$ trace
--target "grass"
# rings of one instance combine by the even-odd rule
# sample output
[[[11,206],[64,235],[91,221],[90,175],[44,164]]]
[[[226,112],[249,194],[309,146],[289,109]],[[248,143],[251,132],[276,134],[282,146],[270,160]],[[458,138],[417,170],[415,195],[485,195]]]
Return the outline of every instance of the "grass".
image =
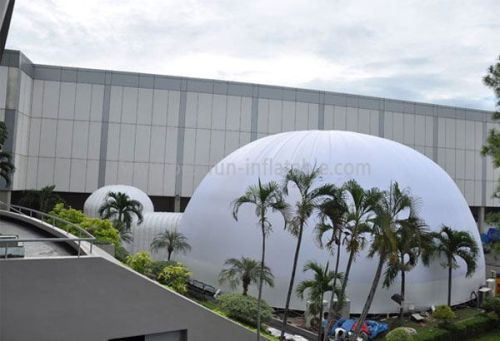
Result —
[[[475,341],[496,341],[500,340],[500,330],[495,330],[497,331],[490,332],[477,338],[472,339]],[[471,339],[470,341],[472,341]]]
[[[425,340],[430,336],[445,333],[443,330],[438,328],[439,322],[431,318],[423,324],[419,323],[409,320],[405,319],[402,326],[413,328],[417,331],[417,335],[413,337],[417,341],[421,339]],[[481,313],[481,310],[475,308],[468,307],[454,310],[456,317],[453,322],[465,321],[470,319],[476,316]],[[399,322],[397,318],[392,320],[382,321],[389,324],[389,331],[399,326]],[[381,335],[374,340],[385,340],[385,335]]]
[[[236,323],[243,327],[256,333],[256,328],[253,327],[242,323],[233,319],[229,317],[222,311],[221,311],[216,303],[212,301],[204,301],[193,298],[190,299],[192,299],[203,306],[217,314],[226,318],[229,319],[235,323]],[[261,330],[261,336],[269,340],[274,341],[279,341],[279,338],[275,337],[274,337],[263,330],[262,332]]]

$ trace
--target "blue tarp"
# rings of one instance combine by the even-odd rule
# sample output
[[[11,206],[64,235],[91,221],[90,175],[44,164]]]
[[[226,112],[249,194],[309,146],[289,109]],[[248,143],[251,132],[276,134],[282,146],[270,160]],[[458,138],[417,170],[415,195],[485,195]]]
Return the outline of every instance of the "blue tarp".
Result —
[[[372,320],[366,320],[365,323],[367,327],[369,332],[368,336],[370,340],[374,339],[376,337],[380,334],[385,332],[389,330],[388,324],[374,321]],[[347,331],[352,331],[353,327],[357,320],[349,319],[338,319],[332,328],[330,334],[333,335],[336,328],[342,328]]]
[[[487,244],[495,242],[500,242],[500,229],[496,228],[489,228],[487,232],[481,234],[481,240],[483,244]]]

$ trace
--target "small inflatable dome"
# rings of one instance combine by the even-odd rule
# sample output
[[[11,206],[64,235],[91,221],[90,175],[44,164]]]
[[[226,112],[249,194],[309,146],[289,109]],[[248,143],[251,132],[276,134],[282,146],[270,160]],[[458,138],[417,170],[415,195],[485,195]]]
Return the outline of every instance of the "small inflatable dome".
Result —
[[[149,212],[153,212],[154,208],[153,204],[151,200],[147,194],[141,190],[135,187],[126,185],[108,185],[100,188],[93,192],[87,199],[84,204],[84,213],[90,216],[99,217],[99,212],[98,214],[99,209],[105,201],[106,196],[110,192],[120,192],[125,193],[132,199],[139,201],[143,206],[143,214]]]
[[[260,260],[261,237],[257,224],[255,209],[251,204],[241,207],[238,222],[232,218],[231,202],[244,193],[248,186],[257,184],[259,176],[264,183],[272,180],[281,182],[286,169],[290,167],[309,168],[315,164],[322,169],[322,182],[340,185],[353,178],[364,188],[377,187],[385,191],[394,180],[407,189],[421,202],[419,213],[433,231],[437,231],[444,224],[472,234],[480,248],[476,273],[466,278],[466,267],[462,260],[458,259],[458,268],[453,270],[453,282],[452,305],[469,301],[471,292],[478,289],[485,281],[485,264],[478,229],[467,203],[456,184],[442,168],[430,159],[411,148],[391,140],[363,134],[345,131],[295,131],[268,136],[248,144],[235,151],[218,163],[201,182],[190,200],[181,222],[181,230],[189,240],[193,251],[183,260],[193,272],[193,278],[216,285],[218,276],[227,258],[251,257]],[[274,307],[283,307],[286,297],[296,242],[289,232],[283,230],[283,223],[279,215],[270,213],[269,218],[273,225],[273,231],[267,239],[266,262],[275,276],[275,288],[264,287],[263,298]],[[420,263],[406,275],[406,301],[418,307],[426,307],[446,303],[447,293],[447,271],[440,266],[442,259],[435,259],[428,268]],[[368,258],[366,249],[357,257],[351,272],[347,290],[348,296],[351,300],[351,313],[360,313],[369,291],[378,260]],[[295,285],[311,277],[311,273],[301,271],[307,261],[314,260],[324,265],[330,260],[330,268],[334,262],[327,252],[318,248],[313,230],[316,222],[312,218],[304,232],[297,270]],[[395,293],[399,293],[399,276],[389,289],[378,288],[370,313],[385,313],[396,312],[400,307],[389,298]],[[304,309],[305,305],[293,292],[291,305],[292,309]],[[341,271],[345,270],[347,256],[344,248],[341,253]],[[297,198],[291,197],[286,200],[293,204]]]

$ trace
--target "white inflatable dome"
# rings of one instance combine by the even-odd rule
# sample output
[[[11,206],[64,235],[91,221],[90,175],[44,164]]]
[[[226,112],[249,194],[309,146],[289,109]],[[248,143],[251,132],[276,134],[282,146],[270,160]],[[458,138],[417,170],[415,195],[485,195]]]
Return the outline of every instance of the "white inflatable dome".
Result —
[[[408,187],[414,196],[420,198],[420,215],[435,232],[443,224],[470,232],[481,246],[478,230],[464,197],[448,174],[429,158],[406,146],[386,139],[352,132],[338,131],[300,131],[282,133],[257,140],[237,150],[218,163],[203,180],[192,197],[181,221],[181,230],[189,239],[193,251],[183,259],[194,273],[194,278],[213,284],[217,283],[217,277],[226,258],[246,256],[260,259],[261,237],[253,207],[249,205],[241,207],[238,223],[231,216],[231,201],[242,195],[248,186],[257,183],[259,177],[265,182],[272,180],[281,181],[284,169],[293,165],[297,167],[317,165],[323,168],[323,181],[340,185],[353,177],[365,188],[377,187],[386,190],[392,181],[397,181],[403,187]],[[278,214],[272,214],[273,231],[267,239],[266,263],[275,275],[275,288],[264,287],[263,298],[273,306],[284,307],[296,240],[283,228],[282,220]],[[445,304],[447,299],[447,272],[441,268],[439,259],[428,268],[420,264],[407,275],[406,285],[407,301],[418,307]],[[351,272],[348,290],[352,313],[360,313],[367,297],[376,266],[376,259],[367,259],[365,250],[357,259]],[[476,290],[485,281],[485,265],[481,248],[477,270],[472,277],[465,278],[466,269],[463,262],[459,260],[459,268],[453,271],[453,285],[452,304],[457,304],[468,300],[472,291]],[[313,231],[314,221],[310,221],[304,235],[295,283],[311,278],[311,274],[302,272],[303,264],[312,259],[324,264],[330,259],[330,264],[334,264],[325,250],[319,249],[315,243]],[[395,312],[399,307],[389,298],[395,293],[399,293],[399,278],[389,290],[379,287],[370,312],[375,313]],[[305,309],[305,303],[297,298],[294,290],[291,307],[297,309]],[[345,270],[346,254],[342,253],[341,270]]]
[[[106,197],[109,192],[120,192],[125,193],[132,199],[139,201],[143,206],[143,214],[149,212],[153,212],[154,208],[153,204],[151,200],[147,194],[141,190],[135,187],[126,185],[109,185],[100,188],[93,192],[87,199],[84,204],[84,213],[90,216],[99,217],[99,212],[98,214],[99,209],[105,201]]]
[[[166,229],[171,230],[179,229],[182,213],[164,212],[149,212],[144,215],[143,224],[137,225],[135,221],[131,227],[133,242],[129,245],[127,245],[127,250],[133,254],[137,252],[144,251],[150,252],[150,246],[152,241],[159,233],[163,233]],[[157,260],[167,260],[167,253],[165,249],[152,252],[152,257]]]

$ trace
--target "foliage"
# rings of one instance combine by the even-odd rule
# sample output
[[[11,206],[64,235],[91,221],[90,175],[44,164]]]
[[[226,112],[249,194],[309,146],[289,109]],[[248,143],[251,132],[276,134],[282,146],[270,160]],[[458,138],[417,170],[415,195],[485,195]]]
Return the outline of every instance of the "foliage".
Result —
[[[288,196],[290,187],[294,188],[299,192],[300,196],[292,208],[293,212],[289,221],[287,230],[297,239],[294,256],[292,269],[285,305],[280,338],[284,340],[284,337],[289,311],[290,302],[294,286],[296,270],[298,262],[304,228],[307,228],[307,222],[324,198],[328,195],[330,195],[335,187],[332,185],[324,185],[317,187],[314,186],[321,176],[321,169],[315,166],[310,170],[304,170],[292,168],[286,173],[283,186],[283,193]]]
[[[239,294],[230,293],[221,295],[218,299],[220,309],[224,312],[231,318],[248,325],[255,327],[257,323],[256,319],[257,315],[257,299],[251,296]],[[260,315],[262,322],[268,322],[272,316],[272,309],[266,302],[262,301]]]
[[[30,190],[24,191],[22,196],[18,203],[19,205],[27,207],[43,212],[47,213],[51,211],[57,203],[64,202],[60,196],[54,192],[56,185],[52,185],[50,186],[46,186],[38,190]]]
[[[456,317],[454,312],[453,311],[449,306],[445,305],[439,305],[432,314],[433,318],[434,318],[438,320],[445,320],[443,321],[455,319],[454,318]]]
[[[0,178],[4,179],[7,186],[10,186],[11,182],[11,175],[16,170],[12,162],[12,157],[10,153],[4,151],[4,143],[6,142],[8,135],[7,129],[5,123],[2,121],[0,121]]]
[[[179,252],[185,254],[191,250],[191,246],[187,241],[187,237],[182,233],[175,230],[171,231],[167,229],[163,232],[158,234],[153,240],[150,246],[152,251],[157,251],[160,249],[165,248],[167,252],[167,258],[170,262],[172,254]]]
[[[151,276],[152,271],[153,261],[150,254],[146,251],[142,251],[127,257],[126,264],[134,270],[146,276]]]
[[[500,315],[500,297],[498,296],[494,296],[496,297],[486,299],[483,305],[483,307],[486,311],[490,311],[495,312],[499,317]]]
[[[174,265],[178,263],[174,261],[153,261],[153,263],[151,269],[151,278],[156,280],[165,267],[169,265]]]
[[[272,226],[268,218],[269,211],[274,212],[278,212],[283,216],[285,223],[285,229],[287,224],[289,207],[283,198],[283,193],[281,192],[277,183],[272,181],[268,183],[262,184],[260,177],[257,185],[249,186],[243,195],[237,198],[232,202],[233,218],[238,221],[239,208],[244,205],[250,204],[255,206],[255,213],[257,217],[262,236],[261,257],[260,264],[262,270],[265,266],[266,237],[272,230]],[[257,330],[257,339],[260,339],[261,322],[260,320],[261,316],[260,303],[261,305],[262,290],[264,279],[263,275],[265,271],[261,271],[260,274],[258,289],[257,310],[256,312],[257,318],[256,326]]]
[[[469,233],[465,231],[457,231],[448,226],[443,225],[440,231],[432,234],[437,241],[435,248],[437,253],[445,258],[447,262],[440,264],[444,267],[448,269],[449,274],[448,279],[448,305],[451,305],[452,269],[458,268],[457,257],[464,259],[467,269],[466,276],[469,277],[474,273],[477,265],[477,259],[479,251],[479,248],[473,236]]]
[[[415,212],[415,200],[411,195],[408,189],[400,189],[398,182],[392,182],[388,190],[384,191],[374,210],[376,215],[373,220],[370,230],[372,241],[369,249],[368,256],[371,257],[378,256],[378,263],[374,278],[366,301],[361,314],[360,321],[364,321],[366,318],[372,303],[382,272],[384,265],[388,262],[394,262],[399,258],[397,232],[403,225],[408,224],[412,216],[412,212]],[[362,323],[357,323],[356,332],[358,335],[361,329]]]
[[[248,291],[249,285],[254,284],[258,284],[262,273],[263,282],[272,287],[274,287],[274,277],[269,267],[265,266],[262,272],[260,263],[256,260],[246,257],[241,257],[240,259],[232,258],[226,260],[224,265],[227,266],[219,273],[219,282],[222,284],[227,282],[233,289],[242,284],[243,290],[243,295],[247,295]]]
[[[310,308],[310,312],[314,315],[321,317],[323,308],[323,298],[325,293],[333,290],[333,281],[336,276],[340,279],[341,276],[333,271],[329,271],[329,266],[328,262],[323,269],[322,265],[314,261],[309,261],[304,266],[303,271],[306,272],[311,271],[313,274],[313,279],[303,281],[299,283],[296,289],[297,296],[303,300],[306,290],[308,293],[307,298],[311,303]],[[336,291],[338,295],[338,290],[336,290]]]
[[[493,119],[496,120],[500,119],[500,55],[495,65],[491,65],[488,69],[488,73],[483,79],[484,84],[489,87],[494,91],[496,99],[496,106],[498,110],[493,114]],[[491,130],[486,143],[483,147],[482,151],[483,155],[488,155],[492,156],[495,167],[500,167],[500,135],[495,129]]]
[[[158,276],[158,281],[163,284],[171,288],[177,292],[181,294],[187,294],[187,284],[189,280],[192,273],[185,266],[180,263],[174,263],[176,264],[167,265],[161,272]]]
[[[413,341],[414,339],[412,335],[408,330],[408,329],[403,327],[399,327],[392,330],[385,336],[385,340],[388,341]]]
[[[92,218],[87,216],[81,211],[71,208],[65,208],[63,203],[59,203],[55,205],[50,214],[58,217],[70,223],[78,225],[96,238],[96,243],[103,244],[113,244],[115,247],[115,251],[121,247],[120,237],[117,230],[115,229],[110,221],[106,219]],[[77,236],[80,237],[80,233],[74,226],[55,220],[54,222],[56,226]]]
[[[105,202],[101,206],[99,209],[99,215],[104,218],[113,220],[115,228],[117,228],[123,240],[130,240],[130,230],[134,215],[138,220],[138,224],[142,224],[143,218],[142,214],[143,206],[139,201],[131,199],[126,193],[118,192],[109,192],[106,196]]]

